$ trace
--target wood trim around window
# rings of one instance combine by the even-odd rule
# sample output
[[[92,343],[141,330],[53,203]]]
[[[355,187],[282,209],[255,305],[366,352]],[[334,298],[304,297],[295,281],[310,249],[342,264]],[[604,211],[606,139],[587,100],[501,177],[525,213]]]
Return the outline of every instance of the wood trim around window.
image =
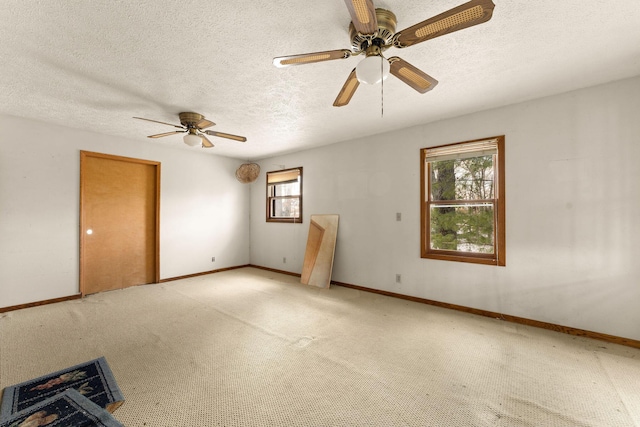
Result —
[[[303,223],[303,167],[296,167],[288,169],[272,171],[266,172],[266,213],[265,211],[266,218],[266,222],[285,223]],[[296,196],[299,200],[299,218],[275,218],[270,216],[271,206],[270,208],[269,181],[269,174],[285,174],[296,170],[299,171],[299,187],[300,195]]]
[[[506,229],[505,214],[505,153],[505,135],[492,137],[420,149],[420,167],[421,233],[421,258],[482,264],[488,265],[506,266],[506,238],[505,233]],[[494,254],[471,253],[430,249],[428,195],[430,180],[425,159],[425,150],[433,148],[458,145],[483,141],[496,139],[498,152],[494,172],[494,179],[496,183],[494,203]]]

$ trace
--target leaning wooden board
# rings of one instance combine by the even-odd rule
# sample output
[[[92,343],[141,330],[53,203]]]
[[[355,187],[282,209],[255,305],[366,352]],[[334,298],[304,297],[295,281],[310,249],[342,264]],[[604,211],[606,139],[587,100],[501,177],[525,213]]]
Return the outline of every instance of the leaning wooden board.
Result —
[[[324,214],[322,215],[311,215],[311,218],[307,243],[301,278],[301,283],[326,288],[330,286],[336,243],[339,218],[338,214]]]

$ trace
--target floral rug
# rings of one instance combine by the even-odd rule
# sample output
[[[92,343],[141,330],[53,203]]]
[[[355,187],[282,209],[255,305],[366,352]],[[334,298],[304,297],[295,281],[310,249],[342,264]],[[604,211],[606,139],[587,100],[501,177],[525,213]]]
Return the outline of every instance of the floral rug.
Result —
[[[15,414],[8,420],[0,424],[0,427],[34,427],[38,426],[57,427],[69,426],[76,427],[123,427],[120,423],[109,413],[73,389],[68,389]]]
[[[36,378],[4,389],[0,411],[0,422],[4,422],[17,413],[25,410],[68,389],[75,389],[78,393],[91,401],[99,407],[111,412],[115,411],[123,402],[124,398],[104,357],[96,359]],[[48,425],[46,424],[34,424],[38,425]]]

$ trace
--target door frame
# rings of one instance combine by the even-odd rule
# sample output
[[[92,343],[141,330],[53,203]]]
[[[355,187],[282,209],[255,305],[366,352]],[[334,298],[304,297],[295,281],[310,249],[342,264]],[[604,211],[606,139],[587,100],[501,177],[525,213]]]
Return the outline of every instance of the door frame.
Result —
[[[90,157],[135,163],[146,165],[154,166],[156,171],[155,190],[155,196],[156,202],[154,207],[155,211],[155,243],[154,248],[155,254],[154,261],[155,265],[153,283],[158,283],[160,276],[160,241],[159,237],[160,221],[160,188],[161,166],[160,162],[100,153],[80,150],[80,183],[79,214],[80,218],[79,223],[80,238],[79,259],[79,288],[81,296],[85,296],[84,264],[85,258],[85,214],[84,209],[85,197],[85,174],[84,167],[86,158]]]

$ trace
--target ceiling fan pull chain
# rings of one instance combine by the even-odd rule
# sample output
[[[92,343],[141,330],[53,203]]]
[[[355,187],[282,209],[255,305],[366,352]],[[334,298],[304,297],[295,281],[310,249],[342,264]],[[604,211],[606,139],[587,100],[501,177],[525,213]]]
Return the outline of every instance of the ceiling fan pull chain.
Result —
[[[384,92],[384,86],[383,69],[383,65],[382,61],[384,61],[384,57],[380,56],[381,58],[380,64],[381,84],[381,118],[383,118],[384,112],[384,102],[383,98]]]
[[[380,66],[381,76],[381,118],[383,118],[384,114],[384,79],[383,62],[385,58],[381,56]]]

